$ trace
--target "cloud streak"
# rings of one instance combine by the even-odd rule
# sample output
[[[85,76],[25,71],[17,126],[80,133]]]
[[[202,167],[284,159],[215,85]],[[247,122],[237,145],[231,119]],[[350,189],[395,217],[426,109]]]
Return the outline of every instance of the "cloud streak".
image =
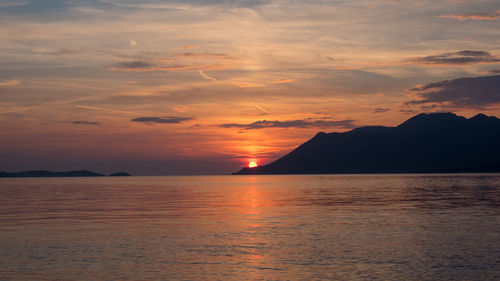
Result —
[[[452,52],[429,56],[416,58],[410,60],[411,62],[420,64],[439,65],[464,65],[486,63],[495,63],[500,62],[500,57],[495,56],[485,51],[480,51],[464,50],[462,51]]]
[[[132,47],[134,47],[138,44],[137,41],[134,40],[129,38],[128,41],[129,45]]]
[[[284,84],[291,83],[295,80],[289,79],[284,79],[280,80],[276,80],[271,82],[273,84]]]
[[[451,14],[439,16],[442,18],[448,18],[455,19],[460,21],[477,20],[488,20],[486,21],[499,20],[500,18],[500,10],[495,11],[497,12],[491,13],[475,13],[455,14]]]
[[[75,107],[85,109],[95,110],[102,111],[118,113],[127,114],[136,114],[138,113],[127,111],[118,110],[105,108],[93,106],[79,105],[75,105]]]
[[[232,60],[233,59],[224,54],[212,53],[206,53],[202,54],[189,52],[186,52],[178,55],[177,56],[177,57],[181,57],[198,58],[211,58],[224,59],[228,59]]]
[[[10,80],[2,81],[0,82],[0,86],[15,86],[20,84],[22,83],[18,80],[12,79],[14,80]]]
[[[390,111],[390,109],[386,108],[376,108],[371,112],[375,114],[381,113],[384,113]]]
[[[174,48],[174,50],[178,50],[189,49],[195,49],[199,47],[196,45],[187,45],[189,46],[185,46]]]
[[[132,62],[127,62],[118,64],[117,66],[109,69],[113,71],[136,72],[153,72],[158,71],[167,72],[194,71],[198,71],[202,70],[206,71],[211,70],[220,70],[229,69],[233,67],[233,65],[225,64],[210,64],[194,65],[190,66],[186,65],[164,66],[155,66],[151,64],[145,62],[137,61]]]
[[[302,120],[278,121],[259,120],[251,123],[246,124],[234,123],[220,124],[216,126],[223,128],[239,128],[247,130],[255,129],[278,128],[317,128],[336,127],[344,129],[351,129],[356,127],[354,124],[354,120],[341,120],[337,121],[331,120],[314,120],[316,121]]]
[[[257,108],[263,112],[267,114],[268,114],[272,113],[268,110],[257,104],[254,104],[256,108]]]
[[[83,120],[78,120],[74,121],[71,121],[72,124],[79,125],[101,125],[97,122],[95,122]]]
[[[127,70],[132,70],[150,68],[154,66],[154,65],[148,62],[142,61],[132,61],[128,62],[122,62],[117,64],[116,66],[118,69]]]
[[[38,107],[36,106],[32,106],[30,107],[22,107],[0,111],[0,114],[5,114],[19,112],[25,111]]]
[[[500,69],[494,69],[490,70],[488,70],[487,69],[486,74],[500,74]]]
[[[141,117],[135,118],[130,121],[134,122],[149,123],[164,124],[175,124],[194,119],[191,117],[172,117],[168,116],[170,117]]]
[[[70,55],[79,53],[81,51],[69,49],[66,48],[52,49],[38,48],[33,50],[35,53],[47,55],[52,55],[56,56],[65,55]]]
[[[201,76],[203,79],[215,81],[217,79],[215,78],[210,76],[205,73],[201,70],[199,70],[199,72]]]
[[[22,6],[29,4],[29,2],[27,1],[17,0],[3,0],[2,4],[1,2],[0,4],[0,8],[5,8],[9,7]]]

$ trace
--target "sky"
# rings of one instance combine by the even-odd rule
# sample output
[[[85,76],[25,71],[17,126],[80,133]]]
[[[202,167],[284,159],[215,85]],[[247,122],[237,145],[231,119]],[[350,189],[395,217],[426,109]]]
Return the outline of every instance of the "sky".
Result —
[[[368,125],[394,126],[419,113],[451,112],[468,117],[481,113],[500,117],[500,2],[496,0],[404,0],[400,1],[334,0],[253,0],[193,0],[175,1],[163,0],[1,0],[0,6],[0,171],[86,169],[106,173],[126,171],[136,175],[229,174],[255,161],[262,166],[284,155],[319,132],[341,132]]]

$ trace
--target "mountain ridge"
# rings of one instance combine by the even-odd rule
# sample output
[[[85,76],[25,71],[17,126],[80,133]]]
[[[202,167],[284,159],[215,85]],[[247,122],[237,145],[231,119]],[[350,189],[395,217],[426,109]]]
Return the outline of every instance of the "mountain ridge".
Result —
[[[319,132],[312,138],[300,145],[296,149],[277,160],[266,165],[254,168],[245,168],[233,174],[316,174],[367,173],[433,173],[456,172],[500,172],[500,119],[482,114],[478,114],[468,119],[453,113],[421,113],[394,127],[374,126],[361,127],[342,133],[335,132],[331,133]]]
[[[38,170],[29,170],[31,171],[8,172],[0,171],[0,178],[15,178],[38,177],[105,177],[106,175],[99,173],[94,172],[87,170],[58,171]],[[132,176],[125,172],[118,172],[107,176],[113,177],[122,176]]]

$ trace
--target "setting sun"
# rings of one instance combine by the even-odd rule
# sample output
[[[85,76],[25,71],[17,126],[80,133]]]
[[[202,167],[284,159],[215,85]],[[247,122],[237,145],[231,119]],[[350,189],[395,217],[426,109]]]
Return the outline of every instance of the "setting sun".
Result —
[[[258,165],[255,161],[251,161],[248,166],[249,168],[253,168],[258,166]]]

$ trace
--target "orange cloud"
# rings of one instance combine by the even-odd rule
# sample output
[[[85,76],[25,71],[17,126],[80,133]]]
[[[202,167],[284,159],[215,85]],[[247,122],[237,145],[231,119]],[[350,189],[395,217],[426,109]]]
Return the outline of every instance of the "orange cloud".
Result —
[[[500,10],[498,10],[494,13],[478,13],[458,14],[453,14],[438,16],[441,18],[447,18],[456,19],[460,21],[475,20],[496,20],[500,19]]]
[[[167,63],[172,63],[175,61],[171,59],[167,59],[161,58],[163,59],[157,59],[156,62],[160,63],[169,64]]]
[[[174,111],[183,113],[184,112],[189,108],[185,106],[176,106],[178,107],[173,107],[172,110],[174,110]]]
[[[196,45],[190,45],[188,46],[184,46],[176,48],[173,49],[175,50],[190,49],[194,49],[199,47]]]
[[[291,83],[295,81],[291,79],[283,79],[281,80],[275,80],[270,82],[252,83],[238,83],[237,86],[241,88],[262,87],[267,86],[274,84],[282,84]]]
[[[15,86],[20,84],[22,83],[18,80],[12,79],[14,80],[8,80],[1,82],[0,81],[0,86]]]
[[[174,55],[177,57],[190,57],[194,58],[198,57],[207,58],[215,58],[230,59],[227,55],[223,54],[213,53],[207,53],[201,54],[189,52],[185,52],[185,53]]]
[[[129,38],[128,41],[130,46],[133,47],[134,47],[138,44],[137,41],[134,40]]]
[[[229,69],[233,67],[233,65],[227,64],[203,64],[205,65],[182,66],[169,66],[165,67],[159,66],[139,68],[136,67],[132,68],[116,67],[110,68],[108,69],[114,71],[129,72],[146,72],[163,71],[168,72],[191,71],[197,71],[220,70]]]
[[[270,83],[276,84],[280,84],[291,83],[295,80],[289,79],[284,79],[280,80],[273,81]]]
[[[203,79],[215,81],[217,79],[215,78],[210,76],[205,73],[201,70],[199,70],[199,72],[201,76]]]
[[[266,86],[265,84],[255,83],[247,83],[245,84],[238,84],[237,86],[241,88],[245,88],[260,87]]]

